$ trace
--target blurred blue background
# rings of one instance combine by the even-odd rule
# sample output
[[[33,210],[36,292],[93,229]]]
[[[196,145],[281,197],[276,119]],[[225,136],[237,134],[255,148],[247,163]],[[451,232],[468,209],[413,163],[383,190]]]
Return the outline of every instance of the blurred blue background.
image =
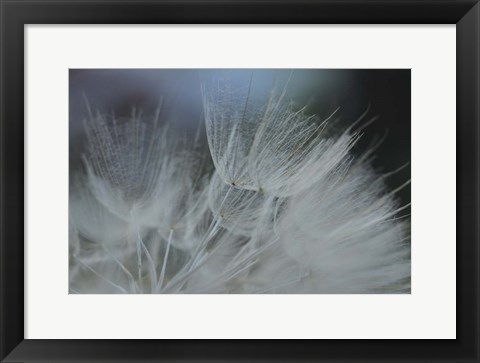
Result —
[[[411,81],[409,69],[300,69],[293,70],[279,69],[91,69],[71,69],[69,75],[69,93],[70,173],[81,167],[81,156],[85,143],[82,120],[88,116],[85,98],[92,109],[104,113],[113,113],[118,117],[130,115],[133,106],[147,115],[153,113],[163,99],[164,121],[169,122],[174,132],[192,134],[203,124],[201,86],[215,78],[227,78],[240,85],[247,86],[252,78],[252,97],[265,97],[274,84],[284,85],[290,77],[287,97],[302,105],[308,104],[308,112],[325,118],[340,106],[339,114],[344,125],[348,126],[370,107],[365,121],[377,115],[378,120],[369,125],[355,151],[359,153],[366,149],[374,139],[387,135],[375,154],[374,166],[381,172],[393,171],[411,160]],[[410,179],[410,166],[388,179],[392,189]],[[404,204],[410,202],[410,188],[406,187],[399,194]]]

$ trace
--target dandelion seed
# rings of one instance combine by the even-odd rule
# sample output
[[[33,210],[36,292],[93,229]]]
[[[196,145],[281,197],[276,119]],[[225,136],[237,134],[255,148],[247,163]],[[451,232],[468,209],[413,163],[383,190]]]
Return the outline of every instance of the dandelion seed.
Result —
[[[84,157],[85,173],[74,178],[70,193],[70,291],[76,293],[402,293],[410,290],[410,251],[407,219],[396,218],[405,206],[398,205],[394,190],[389,192],[384,182],[388,175],[379,175],[372,169],[369,159],[372,150],[355,159],[351,150],[361,135],[351,127],[336,134],[332,131],[338,111],[323,119],[307,114],[305,108],[298,108],[286,99],[286,87],[280,92],[274,90],[264,102],[250,96],[255,83],[252,77],[247,88],[238,91],[226,82],[218,82],[202,87],[206,132],[210,155],[201,155],[196,140],[191,143],[178,141],[160,121],[159,110],[152,119],[133,110],[131,117],[124,119],[91,113],[85,124],[87,145]]]
[[[266,103],[258,105],[249,103],[249,92],[244,96],[245,100],[238,100],[238,95],[225,85],[217,83],[212,89],[204,89],[204,100],[205,116],[208,140],[214,164],[218,173],[227,184],[248,190],[263,191],[277,197],[287,197],[309,187],[316,182],[327,176],[330,171],[347,156],[358,135],[341,134],[336,138],[324,136],[323,132],[338,110],[322,121],[313,116],[306,115],[304,109],[295,111],[290,103],[284,99],[284,92],[278,96],[273,90]]]

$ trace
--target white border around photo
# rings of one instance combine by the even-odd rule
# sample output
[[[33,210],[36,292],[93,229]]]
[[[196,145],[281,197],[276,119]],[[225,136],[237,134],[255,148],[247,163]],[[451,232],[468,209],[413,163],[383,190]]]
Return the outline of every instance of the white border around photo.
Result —
[[[26,150],[25,211],[25,339],[32,339],[203,339],[454,339],[456,335],[456,135],[456,78],[455,25],[279,25],[201,25],[101,26],[30,25],[25,28],[25,144]],[[68,295],[68,72],[69,68],[410,68],[412,72],[412,292],[407,295]]]

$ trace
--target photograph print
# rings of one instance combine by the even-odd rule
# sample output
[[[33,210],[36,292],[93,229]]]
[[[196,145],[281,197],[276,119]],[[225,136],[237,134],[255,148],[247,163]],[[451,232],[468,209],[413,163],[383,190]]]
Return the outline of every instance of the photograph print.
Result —
[[[411,294],[410,200],[411,91],[411,69],[69,69],[69,294]]]

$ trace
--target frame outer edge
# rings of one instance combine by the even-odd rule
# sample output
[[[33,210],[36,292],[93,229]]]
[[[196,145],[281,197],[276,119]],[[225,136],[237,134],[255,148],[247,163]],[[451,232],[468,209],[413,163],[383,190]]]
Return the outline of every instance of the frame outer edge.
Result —
[[[479,318],[480,284],[479,270],[480,260],[479,236],[480,184],[479,170],[480,151],[480,5],[478,1],[470,10],[457,24],[456,30],[457,34],[457,177],[457,241],[463,241],[457,244],[457,339],[462,339],[462,344],[468,344],[469,358],[476,362],[480,362],[480,347],[479,336],[480,322]],[[474,292],[473,296],[469,299],[468,291]],[[468,332],[472,335],[465,336]]]
[[[24,80],[24,25],[21,14],[12,2],[0,0],[1,26],[1,33],[0,58],[1,62],[0,79],[1,86],[0,91],[0,195],[0,253],[1,257],[0,274],[1,291],[0,298],[0,359],[4,358],[15,347],[24,340],[24,191]]]
[[[1,32],[0,58],[1,62],[0,79],[0,174],[0,255],[1,260],[0,273],[1,290],[0,303],[0,360],[7,362],[50,360],[47,356],[33,358],[24,339],[23,283],[20,287],[18,283],[23,281],[23,243],[5,243],[9,240],[23,242],[23,183],[19,185],[18,180],[23,180],[23,123],[14,125],[16,121],[23,120],[23,93],[24,82],[23,67],[18,67],[18,60],[24,59],[23,40],[23,21],[20,7],[15,8],[13,2],[0,0]],[[462,322],[469,320],[475,334],[468,341],[474,344],[475,350],[456,361],[477,362],[480,357],[478,335],[479,324],[478,303],[479,299],[478,250],[479,172],[478,168],[479,154],[479,111],[480,59],[479,55],[480,7],[478,1],[469,3],[476,4],[457,24],[457,46],[462,35],[465,42],[459,45],[460,53],[457,52],[457,82],[462,86],[457,91],[457,119],[466,121],[458,128],[457,141],[463,138],[463,145],[456,143],[461,155],[467,161],[460,167],[462,187],[475,194],[469,196],[456,192],[464,213],[468,210],[476,212],[458,219],[457,228],[474,232],[470,235],[462,235],[464,240],[474,239],[470,245],[456,254],[474,263],[470,266],[457,266],[462,275],[473,274],[475,285],[463,283],[457,287],[463,287],[461,299],[457,307],[474,312],[475,316],[464,316]],[[473,288],[476,292],[475,301],[468,301],[465,292]],[[466,71],[458,71],[460,60]],[[69,356],[66,360],[70,361],[75,357]],[[12,86],[5,92],[6,85]],[[468,70],[474,72],[468,77]],[[472,126],[466,125],[470,119]],[[470,156],[464,152],[473,152]],[[64,4],[68,1],[57,1]],[[93,3],[87,0],[82,3]]]

